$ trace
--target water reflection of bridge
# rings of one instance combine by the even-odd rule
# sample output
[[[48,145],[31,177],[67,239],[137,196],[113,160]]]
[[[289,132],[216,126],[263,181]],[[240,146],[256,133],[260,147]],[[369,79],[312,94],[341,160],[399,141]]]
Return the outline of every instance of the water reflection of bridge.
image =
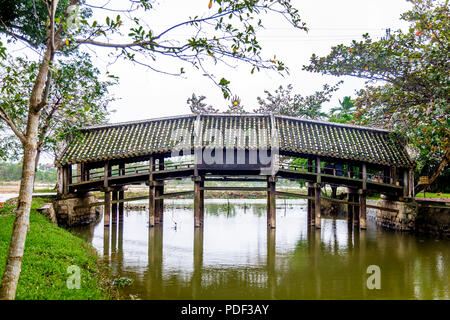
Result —
[[[139,269],[146,269],[135,280],[142,289],[146,298],[155,299],[178,299],[231,298],[277,299],[358,298],[377,297],[377,292],[368,290],[365,285],[367,278],[366,267],[371,264],[379,264],[383,269],[382,294],[384,298],[414,297],[419,298],[445,298],[448,291],[448,285],[445,259],[441,268],[429,269],[421,263],[439,262],[439,255],[434,251],[422,259],[415,256],[413,252],[423,255],[427,251],[417,239],[411,236],[392,233],[377,238],[375,229],[365,232],[347,225],[343,220],[325,219],[326,232],[308,226],[297,242],[296,246],[286,255],[281,256],[277,249],[276,229],[267,228],[265,262],[247,266],[223,267],[205,264],[204,257],[204,228],[195,228],[192,247],[192,269],[186,270],[184,275],[172,270],[173,266],[169,266],[164,261],[163,225],[148,228],[148,256],[147,269],[144,263]],[[111,230],[111,243],[105,240],[103,252],[106,259],[110,258],[116,273],[126,277],[120,262],[123,257],[123,226],[119,225]],[[440,292],[433,292],[431,280],[435,284],[440,283],[442,287]],[[349,231],[345,233],[337,229],[348,227]],[[445,243],[441,243],[442,253],[445,254]]]
[[[104,201],[74,208],[80,210],[86,207],[104,205],[104,223],[106,228],[115,223],[123,217],[123,202],[149,199],[149,227],[162,223],[164,200],[184,194],[193,194],[195,227],[203,227],[204,215],[204,192],[232,190],[241,192],[260,191],[267,193],[267,224],[271,229],[276,227],[276,197],[296,197],[308,200],[308,222],[317,228],[321,228],[321,192],[326,184],[334,190],[338,187],[345,187],[347,191],[346,199],[327,198],[331,201],[348,205],[348,221],[366,229],[366,196],[372,193],[381,193],[391,198],[407,198],[413,195],[412,163],[403,147],[391,132],[377,129],[270,115],[215,115],[185,116],[100,126],[82,130],[82,138],[73,142],[58,159],[58,192],[61,198],[77,196],[81,197],[91,191],[104,191]],[[280,192],[275,188],[278,178],[306,181],[308,188],[308,194]],[[189,178],[193,179],[193,191],[165,193],[164,185],[167,180]],[[150,189],[147,197],[124,198],[124,186],[145,183]],[[259,182],[261,186],[240,187],[226,186],[231,181]],[[174,154],[188,160],[179,162]]]

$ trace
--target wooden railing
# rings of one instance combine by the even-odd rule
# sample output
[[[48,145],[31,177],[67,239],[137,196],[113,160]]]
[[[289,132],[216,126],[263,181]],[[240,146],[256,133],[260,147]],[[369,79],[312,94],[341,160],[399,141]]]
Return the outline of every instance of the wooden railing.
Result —
[[[150,167],[148,163],[140,165],[134,165],[130,167],[109,169],[108,172],[108,178],[120,177],[147,174],[150,172]],[[359,170],[350,170],[332,167],[326,165],[320,167],[321,175],[335,176],[353,179],[363,179],[363,173]],[[193,169],[195,166],[194,161],[183,161],[181,162],[167,162],[161,165],[157,163],[152,166],[152,172],[164,172],[182,169]],[[316,176],[316,165],[301,164],[289,162],[278,162],[278,168],[280,169],[292,171],[309,173]],[[97,181],[105,179],[105,171],[99,168],[96,171],[90,170],[83,181],[81,175],[72,175],[70,184],[77,184],[83,182]],[[395,184],[400,185],[402,181],[398,180],[394,181],[392,178],[381,173],[368,173],[366,175],[366,181],[388,184]]]

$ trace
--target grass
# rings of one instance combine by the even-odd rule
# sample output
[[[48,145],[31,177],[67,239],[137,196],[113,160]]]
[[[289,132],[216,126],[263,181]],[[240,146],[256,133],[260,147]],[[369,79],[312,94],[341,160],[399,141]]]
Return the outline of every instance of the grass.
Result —
[[[33,199],[30,220],[30,230],[27,236],[21,273],[15,299],[32,300],[101,299],[109,299],[117,297],[116,291],[110,284],[108,269],[100,263],[94,248],[80,238],[48,221],[45,217],[37,213],[36,209],[46,202],[44,198]],[[11,235],[14,217],[12,213],[11,204],[7,203],[0,211],[0,276],[3,273]],[[71,274],[67,273],[67,268],[72,265],[77,265],[81,271],[81,289],[68,289],[66,282]]]
[[[450,198],[450,193],[436,193],[426,192],[424,196],[424,193],[422,192],[419,193],[415,195],[418,198],[425,198],[423,197],[430,198]]]

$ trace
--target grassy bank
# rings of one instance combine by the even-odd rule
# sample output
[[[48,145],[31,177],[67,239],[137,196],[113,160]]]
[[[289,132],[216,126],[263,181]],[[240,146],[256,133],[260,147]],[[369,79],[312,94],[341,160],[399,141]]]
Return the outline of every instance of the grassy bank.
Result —
[[[94,249],[83,240],[72,234],[68,231],[53,224],[44,217],[37,213],[36,209],[44,203],[46,199],[34,199],[30,219],[30,230],[27,236],[24,257],[22,263],[22,269],[15,299],[110,299],[116,296],[115,290],[109,286],[108,271],[99,261]],[[7,205],[0,210],[0,276],[2,275],[5,264],[15,215],[11,214],[13,206]],[[67,268],[72,265],[77,265],[81,271],[81,289],[68,289],[66,282],[71,274],[67,273]]]

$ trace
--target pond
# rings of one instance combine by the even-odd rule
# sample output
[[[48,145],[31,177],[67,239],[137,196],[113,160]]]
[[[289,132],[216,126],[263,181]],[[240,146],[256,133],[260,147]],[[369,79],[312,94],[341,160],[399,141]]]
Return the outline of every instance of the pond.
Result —
[[[133,299],[450,299],[449,265],[450,245],[449,240],[441,240],[381,229],[369,215],[367,230],[363,231],[349,227],[345,219],[322,217],[322,230],[315,230],[307,225],[306,200],[277,200],[277,228],[268,230],[266,226],[266,200],[251,200],[205,200],[205,219],[203,228],[194,229],[192,200],[165,200],[164,224],[148,229],[148,213],[144,211],[124,211],[124,222],[105,231],[101,220],[95,225],[73,229],[81,236],[91,243],[102,257],[111,267],[114,277],[125,277],[134,280],[131,285],[122,289],[123,297]],[[381,289],[373,288],[373,283],[378,283]]]

